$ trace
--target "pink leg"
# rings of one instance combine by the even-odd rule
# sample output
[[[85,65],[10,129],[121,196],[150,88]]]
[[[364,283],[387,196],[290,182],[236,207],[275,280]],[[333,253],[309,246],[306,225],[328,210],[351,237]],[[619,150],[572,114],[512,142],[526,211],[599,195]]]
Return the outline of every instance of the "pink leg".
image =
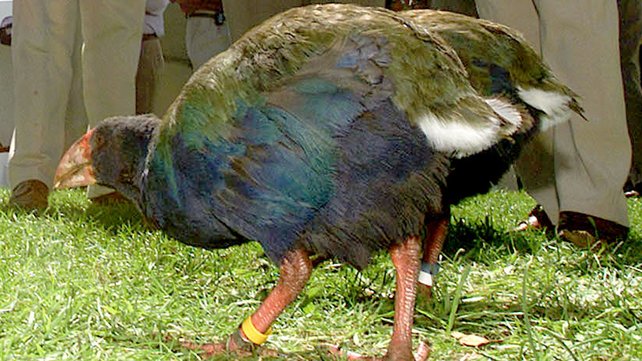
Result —
[[[431,296],[431,291],[434,284],[434,277],[438,271],[439,263],[439,257],[447,234],[450,218],[449,213],[442,217],[428,221],[426,228],[426,238],[423,245],[422,269],[419,278],[418,291],[424,300],[429,300]]]
[[[418,237],[410,237],[404,242],[400,244],[392,246],[389,251],[396,270],[396,282],[395,311],[393,332],[385,360],[405,361],[416,360],[412,353],[412,331],[416,293],[416,284],[419,271],[420,262],[421,242]],[[428,355],[419,355],[418,359],[425,359]]]
[[[259,332],[265,333],[271,325],[288,305],[299,295],[309,280],[312,269],[312,263],[306,250],[299,249],[291,252],[285,257],[281,264],[279,281],[275,287],[251,317],[253,323]]]
[[[421,245],[420,237],[410,237],[402,243],[394,245],[388,250],[396,270],[396,283],[395,308],[393,332],[387,353],[383,360],[395,361],[423,361],[428,358],[430,350],[426,344],[421,344],[415,357],[412,352],[412,332],[417,280],[419,272]],[[364,356],[342,350],[335,346],[331,346],[330,352],[344,357],[349,360],[372,361],[382,360],[380,358]]]
[[[282,312],[301,292],[309,279],[312,269],[312,263],[306,250],[300,249],[289,252],[283,260],[280,266],[280,277],[277,284],[259,307],[251,316],[252,323],[258,332],[265,334],[276,319]],[[241,328],[239,328],[237,333],[233,334],[226,343],[209,344],[196,347],[205,353],[204,357],[208,357],[227,352],[234,352],[240,354],[245,354],[252,349],[253,343],[249,341]],[[185,346],[191,348],[197,348],[187,342]],[[273,352],[272,356],[277,356]]]

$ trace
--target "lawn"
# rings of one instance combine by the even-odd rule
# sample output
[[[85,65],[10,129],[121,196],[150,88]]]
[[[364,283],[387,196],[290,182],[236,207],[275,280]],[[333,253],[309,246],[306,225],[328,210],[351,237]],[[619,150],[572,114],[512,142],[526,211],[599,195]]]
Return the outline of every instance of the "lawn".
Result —
[[[55,192],[50,209],[39,217],[7,209],[8,192],[0,189],[0,360],[200,360],[197,354],[181,347],[179,339],[205,343],[223,339],[255,308],[277,280],[278,270],[264,257],[260,247],[255,243],[212,252],[188,247],[146,227],[133,207],[127,205],[97,206],[88,202],[81,191]],[[422,300],[416,309],[414,341],[427,340],[433,348],[431,360],[642,360],[642,199],[628,200],[632,225],[631,240],[595,254],[537,232],[516,234],[509,231],[534,204],[524,193],[498,191],[470,199],[455,209],[437,287],[431,300]],[[330,343],[365,354],[383,355],[390,334],[393,311],[394,272],[388,257],[381,253],[363,273],[330,261],[319,265],[302,296],[279,318],[267,346],[279,350],[287,360],[329,360],[322,345]],[[482,336],[494,342],[479,348],[463,346],[453,337],[453,331]]]

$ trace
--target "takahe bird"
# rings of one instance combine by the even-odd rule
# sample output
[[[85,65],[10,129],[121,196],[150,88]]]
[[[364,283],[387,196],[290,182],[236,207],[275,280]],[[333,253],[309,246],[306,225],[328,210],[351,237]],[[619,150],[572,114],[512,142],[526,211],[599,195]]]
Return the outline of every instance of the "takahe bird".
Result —
[[[151,115],[108,119],[89,132],[66,153],[57,172],[58,186],[74,186],[95,181],[115,188],[135,202],[146,219],[184,243],[205,248],[219,248],[256,240],[280,269],[280,280],[255,313],[248,317],[226,343],[202,346],[212,352],[241,350],[265,342],[272,323],[303,289],[313,268],[310,256],[331,257],[360,268],[366,267],[374,251],[389,250],[397,274],[394,326],[386,360],[413,360],[411,329],[422,246],[421,235],[426,224],[442,226],[450,203],[489,187],[478,183],[496,178],[513,158],[503,153],[513,152],[543,124],[563,119],[576,104],[571,91],[559,84],[522,40],[505,29],[490,33],[491,43],[481,36],[442,39],[433,28],[439,17],[430,13],[396,13],[383,9],[333,4],[295,8],[267,20],[197,71],[161,120]],[[471,28],[487,31],[488,24],[469,19]],[[497,44],[511,45],[495,50],[489,48]],[[476,56],[465,55],[466,51],[482,51]],[[486,160],[497,164],[475,164]],[[466,177],[476,184],[465,185]]]

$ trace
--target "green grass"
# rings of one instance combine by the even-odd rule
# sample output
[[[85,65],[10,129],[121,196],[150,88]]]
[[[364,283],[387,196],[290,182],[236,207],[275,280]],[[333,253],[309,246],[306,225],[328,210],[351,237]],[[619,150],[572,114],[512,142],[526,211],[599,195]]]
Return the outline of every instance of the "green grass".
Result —
[[[8,192],[0,190],[0,360],[198,360],[200,356],[179,346],[178,339],[206,342],[222,340],[255,308],[278,279],[277,269],[267,261],[257,243],[213,252],[188,247],[144,226],[134,208],[127,206],[97,206],[90,204],[79,190],[54,193],[51,208],[40,218],[7,208]],[[536,232],[517,234],[508,232],[534,204],[524,193],[493,192],[489,195],[473,198],[456,208],[434,299],[417,305],[414,341],[428,340],[433,347],[433,360],[642,360],[642,199],[629,200],[632,229],[630,240],[598,255]],[[389,258],[381,253],[363,273],[328,261],[317,267],[303,295],[278,319],[268,346],[282,351],[285,359],[310,360],[328,359],[321,346],[326,343],[339,344],[350,350],[373,355],[383,355],[392,329],[394,274]],[[478,349],[459,345],[449,331],[471,333],[499,341]]]

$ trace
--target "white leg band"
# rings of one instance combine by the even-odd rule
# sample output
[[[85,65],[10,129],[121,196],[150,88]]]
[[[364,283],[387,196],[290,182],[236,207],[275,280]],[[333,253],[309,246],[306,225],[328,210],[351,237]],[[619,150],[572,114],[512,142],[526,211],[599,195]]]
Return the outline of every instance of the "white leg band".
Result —
[[[424,285],[431,287],[433,286],[433,278],[432,274],[429,273],[424,271],[420,271],[418,279],[418,282]]]

